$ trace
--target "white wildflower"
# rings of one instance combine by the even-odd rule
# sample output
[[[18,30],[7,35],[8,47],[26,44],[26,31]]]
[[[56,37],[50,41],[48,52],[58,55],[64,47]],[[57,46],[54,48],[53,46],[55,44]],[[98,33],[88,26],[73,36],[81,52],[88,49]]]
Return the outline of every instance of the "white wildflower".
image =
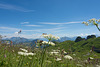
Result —
[[[54,39],[57,40],[61,38],[57,37],[56,37],[51,34],[47,35],[46,33],[46,35],[42,34],[43,37],[51,41],[52,40]]]
[[[48,44],[48,42],[47,41],[43,41],[42,44]]]
[[[28,52],[26,49],[20,48],[20,50],[25,51],[23,52]]]
[[[96,67],[100,67],[100,65],[96,65]]]
[[[18,52],[18,54],[23,55],[24,55],[24,52]]]
[[[36,55],[36,53],[34,53],[30,52],[30,53],[27,54],[29,55]]]
[[[67,55],[65,55],[64,58],[72,60],[73,58],[71,56]]]
[[[65,54],[68,52],[64,51]]]
[[[50,52],[50,55],[54,55],[52,54],[57,55],[58,55],[59,52]]]
[[[25,56],[32,55],[32,56],[37,54],[35,53],[33,53],[29,52],[31,53],[22,52],[18,52],[19,55],[24,55]]]
[[[76,54],[72,54],[75,56],[76,56]]]
[[[93,18],[89,20],[94,21],[97,19]]]
[[[95,58],[90,57],[91,60]]]
[[[82,22],[82,24],[84,24],[88,26],[89,24],[86,22]]]
[[[51,50],[54,52],[60,52],[60,50]]]
[[[42,44],[51,44],[49,45],[55,46],[55,43],[51,42],[43,41]]]
[[[61,61],[62,59],[61,58],[57,58],[56,61]]]
[[[49,42],[50,45],[55,46],[55,43],[51,42]]]

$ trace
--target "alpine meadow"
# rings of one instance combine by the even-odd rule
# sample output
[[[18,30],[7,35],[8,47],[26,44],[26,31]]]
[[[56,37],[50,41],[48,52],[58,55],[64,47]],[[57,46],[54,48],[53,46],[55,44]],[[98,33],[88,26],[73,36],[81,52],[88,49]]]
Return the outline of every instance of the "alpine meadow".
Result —
[[[0,0],[0,67],[100,67],[100,11],[99,7],[100,5],[100,1],[98,0],[28,0]]]

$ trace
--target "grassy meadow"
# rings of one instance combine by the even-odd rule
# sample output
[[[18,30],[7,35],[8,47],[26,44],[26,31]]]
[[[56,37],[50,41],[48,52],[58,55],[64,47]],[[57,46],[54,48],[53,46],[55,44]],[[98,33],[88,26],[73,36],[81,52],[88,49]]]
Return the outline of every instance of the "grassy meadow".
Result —
[[[85,40],[79,42],[69,41],[65,41],[60,43],[56,42],[57,43],[53,46],[48,46],[45,48],[40,48],[42,47],[36,48],[33,49],[33,48],[29,46],[19,45],[13,45],[1,44],[0,47],[0,67],[100,67],[100,53],[94,52],[96,51],[91,51],[91,46],[95,44],[95,46],[100,48],[100,47],[99,43],[100,45],[99,38],[100,40],[99,36],[98,38]],[[87,41],[89,43],[86,43]],[[92,44],[90,43],[93,42]],[[85,42],[85,45],[82,44],[84,44]]]

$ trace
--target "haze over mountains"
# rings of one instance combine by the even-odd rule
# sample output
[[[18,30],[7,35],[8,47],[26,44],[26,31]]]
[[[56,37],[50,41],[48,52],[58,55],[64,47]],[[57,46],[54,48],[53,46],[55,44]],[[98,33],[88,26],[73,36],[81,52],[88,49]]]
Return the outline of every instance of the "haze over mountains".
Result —
[[[43,38],[31,39],[29,39],[21,37],[14,37],[10,38],[2,39],[4,40],[10,40],[16,43],[25,43],[34,42],[38,40],[49,41],[47,39]],[[75,40],[77,37],[78,36],[74,37],[68,37],[64,36],[66,37],[59,37],[61,38],[57,40],[53,40],[53,41],[62,42],[68,40],[75,41]],[[80,36],[83,38],[86,38],[88,36],[82,36],[84,37]],[[98,35],[95,36],[98,37]]]
[[[19,43],[19,42],[23,43],[26,42],[30,42],[34,40],[35,41],[36,40],[40,40],[47,41],[47,39],[43,38],[33,39],[29,39],[21,37],[14,37],[10,38],[3,39],[5,40],[11,40],[11,41]],[[58,40],[54,40],[54,41],[61,42],[68,40],[72,40],[73,41],[77,38],[75,37],[62,37]]]

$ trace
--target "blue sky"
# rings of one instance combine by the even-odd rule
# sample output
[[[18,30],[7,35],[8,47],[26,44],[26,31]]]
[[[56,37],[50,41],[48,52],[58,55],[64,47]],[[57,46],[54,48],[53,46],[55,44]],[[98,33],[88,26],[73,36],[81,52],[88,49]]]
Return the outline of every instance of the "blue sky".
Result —
[[[80,36],[84,36],[92,34],[96,34],[99,35],[100,33],[95,26],[86,26],[82,24],[80,24],[84,21],[88,21],[88,20],[93,18],[100,19],[100,0],[0,0],[0,33],[1,35],[5,35],[9,38],[14,36],[18,36],[28,38],[40,38],[41,34],[43,33],[52,34],[56,36],[62,37],[65,36],[69,37]],[[18,35],[14,33],[20,31],[18,30],[22,30],[22,33],[19,35]]]

